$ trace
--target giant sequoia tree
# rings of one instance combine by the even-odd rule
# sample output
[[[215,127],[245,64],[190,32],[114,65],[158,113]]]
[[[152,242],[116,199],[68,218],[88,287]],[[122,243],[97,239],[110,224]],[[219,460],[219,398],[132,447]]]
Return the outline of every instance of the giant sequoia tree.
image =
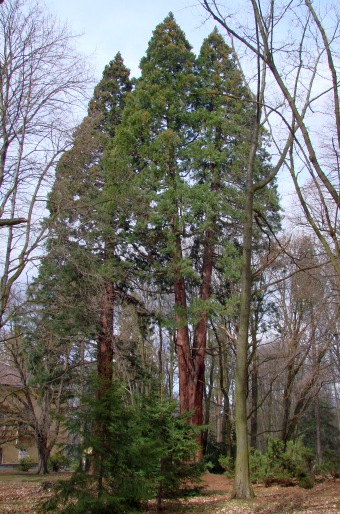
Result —
[[[317,191],[322,201],[316,228],[322,228],[327,256],[337,270],[338,241],[334,226],[339,210],[326,205],[325,189],[337,200],[334,179],[338,166],[332,168],[330,187],[319,185],[323,177],[312,153],[307,157],[308,139],[304,117],[320,99],[297,94],[304,68],[302,51],[300,65],[291,67],[288,74],[296,75],[293,98],[280,86],[293,114],[286,141],[278,147],[278,165],[272,166],[265,149],[262,124],[287,105],[267,111],[266,72],[277,78],[274,62],[279,51],[269,52],[269,34],[276,25],[262,19],[253,0],[259,46],[242,40],[258,57],[257,95],[245,85],[236,57],[216,29],[204,42],[197,58],[171,13],[155,30],[141,65],[141,78],[132,81],[119,53],[108,65],[89,105],[88,114],[75,132],[71,149],[63,154],[56,169],[56,181],[49,199],[49,238],[39,274],[30,289],[29,305],[35,307],[22,313],[25,320],[13,324],[13,344],[6,349],[27,374],[26,395],[31,385],[38,386],[43,424],[27,409],[20,419],[28,416],[35,428],[42,469],[47,470],[47,457],[53,443],[51,404],[60,420],[68,393],[81,397],[78,379],[89,389],[94,404],[82,403],[86,420],[77,412],[81,446],[93,448],[94,473],[87,476],[79,494],[79,513],[87,491],[97,509],[97,500],[116,502],[115,494],[130,497],[130,492],[150,470],[153,478],[178,468],[176,457],[168,458],[178,439],[169,445],[168,428],[180,418],[162,404],[166,393],[176,393],[176,373],[179,378],[180,412],[187,414],[192,425],[202,425],[205,400],[204,424],[209,425],[210,447],[223,451],[223,410],[228,457],[233,455],[232,424],[235,420],[237,454],[233,496],[240,498],[253,496],[248,465],[248,421],[251,417],[251,444],[258,449],[268,434],[280,434],[285,443],[303,426],[303,415],[316,397],[315,413],[319,412],[318,396],[328,369],[339,361],[337,330],[338,305],[335,300],[331,307],[314,292],[314,281],[329,284],[323,289],[325,297],[333,295],[338,276],[325,278],[332,266],[314,258],[314,242],[307,254],[295,251],[271,239],[279,225],[277,191],[272,181],[284,160],[289,165],[294,178],[294,146],[297,142],[315,182],[307,197],[313,199]],[[317,24],[312,35],[307,31],[317,19],[309,0],[304,1],[308,16],[298,20],[306,41],[317,41],[319,32],[328,56],[325,35]],[[99,380],[93,384],[87,379],[85,360]],[[190,431],[180,423],[179,437],[186,441]],[[318,210],[310,203],[304,210],[307,217]],[[159,433],[165,434],[166,445],[160,453]],[[216,2],[202,2],[212,15]],[[181,453],[183,461],[192,463],[192,455]],[[284,272],[280,267],[279,252],[284,253]],[[310,272],[296,275],[302,264]],[[298,119],[296,108],[301,100],[302,110]],[[311,77],[311,87],[315,78],[316,62]],[[94,479],[98,490],[87,486]],[[319,449],[321,454],[320,419],[319,423]],[[160,484],[159,501],[165,489]],[[276,18],[272,9],[268,19]]]
[[[94,341],[96,348],[97,371],[96,396],[100,405],[111,391],[113,372],[114,337],[114,314],[116,303],[120,269],[117,253],[118,241],[116,227],[118,194],[108,203],[104,197],[106,177],[102,167],[102,158],[105,146],[120,122],[126,96],[132,88],[129,76],[129,71],[124,65],[120,53],[105,67],[102,79],[95,89],[93,97],[89,105],[88,114],[76,131],[72,148],[62,156],[57,167],[55,184],[49,198],[50,220],[50,235],[47,247],[48,251],[43,261],[37,286],[42,292],[50,286],[50,294],[54,295],[57,305],[56,311],[50,322],[58,322],[57,333],[68,325],[69,329],[67,341],[72,355],[79,354],[80,359],[84,359],[84,349],[86,341]],[[104,440],[107,436],[107,428],[99,417],[94,421],[99,439]],[[98,486],[100,491],[102,487],[102,454],[98,453]]]
[[[128,70],[124,65],[120,53],[105,67],[102,79],[95,88],[93,97],[89,104],[88,115],[76,131],[72,149],[63,155],[58,165],[55,185],[51,194],[49,203],[52,219],[52,232],[49,259],[55,254],[63,254],[68,267],[72,264],[74,274],[79,275],[74,284],[77,289],[82,288],[87,298],[85,303],[88,315],[88,323],[92,328],[92,336],[97,342],[98,374],[104,388],[111,386],[112,376],[113,340],[114,331],[113,324],[116,287],[119,263],[116,253],[117,247],[117,236],[115,224],[116,214],[114,198],[110,204],[104,201],[103,192],[106,180],[101,161],[106,144],[120,123],[126,96],[132,88]]]
[[[208,320],[218,306],[211,291],[214,273],[227,277],[230,270],[226,268],[228,257],[240,235],[240,217],[245,182],[246,158],[251,138],[251,126],[249,122],[253,116],[253,108],[230,50],[216,30],[204,41],[199,58],[196,60],[184,35],[171,14],[155,30],[145,57],[141,61],[142,74],[126,104],[122,120],[107,156],[106,167],[115,174],[123,171],[130,174],[136,203],[132,205],[125,227],[130,244],[129,258],[135,265],[143,282],[157,284],[158,291],[173,294],[173,319],[163,323],[175,323],[181,412],[190,411],[192,424],[201,425],[203,418],[202,407]],[[257,173],[259,177],[267,168],[264,154],[258,160]],[[269,200],[261,205],[264,211],[273,208],[273,203]]]

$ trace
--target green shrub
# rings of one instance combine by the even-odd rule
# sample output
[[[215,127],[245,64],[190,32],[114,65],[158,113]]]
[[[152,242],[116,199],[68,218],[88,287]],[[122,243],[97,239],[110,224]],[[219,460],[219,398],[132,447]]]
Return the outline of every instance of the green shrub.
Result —
[[[268,450],[264,454],[258,450],[251,449],[249,461],[251,480],[257,483],[270,483],[271,480],[287,480],[296,479],[301,487],[309,488],[313,486],[313,480],[311,476],[312,461],[314,457],[313,452],[309,449],[304,447],[301,438],[294,441],[289,441],[285,447],[283,441],[278,439],[268,438]]]
[[[33,461],[31,457],[27,456],[20,459],[18,467],[19,470],[23,472],[28,472],[34,465]]]
[[[340,478],[340,458],[339,453],[333,450],[326,450],[324,453],[324,460],[322,465],[318,468],[314,468],[314,473],[319,473],[326,475],[330,475],[334,478]]]
[[[299,438],[295,441],[288,441],[286,451],[284,454],[285,459],[287,468],[294,476],[298,477],[299,473],[305,473],[308,475],[310,475],[312,468],[312,462],[315,457],[313,451],[303,445],[303,438]]]
[[[73,473],[78,472],[81,466],[80,467],[80,463],[79,459],[72,459],[69,464],[71,472]]]
[[[234,465],[232,457],[222,456],[220,457],[219,457],[218,461],[222,468],[225,470],[224,473],[227,477],[228,478],[233,478],[234,474],[235,474]]]
[[[123,388],[115,384],[106,396],[89,403],[86,413],[87,419],[93,419],[93,430],[82,434],[85,449],[91,447],[91,473],[76,471],[70,480],[62,481],[56,489],[55,494],[42,505],[43,512],[82,514],[89,512],[93,514],[135,512],[142,508],[145,501],[151,498],[157,498],[159,509],[164,497],[175,497],[187,479],[193,480],[201,474],[201,467],[194,461],[198,450],[197,439],[197,430],[190,426],[186,418],[178,415],[176,403],[140,399],[133,405],[127,404]]]
[[[250,474],[252,482],[257,483],[263,483],[268,474],[268,455],[264,454],[260,451],[252,448],[249,455],[249,464]]]
[[[80,472],[72,475],[70,480],[60,482],[55,488],[55,493],[42,504],[42,510],[47,513],[54,512],[61,512],[64,514],[83,514],[87,513],[96,514],[124,514],[126,511],[120,497],[110,495],[108,490],[104,490],[99,499],[95,493],[96,487],[96,477]],[[134,512],[130,510],[127,512]]]
[[[297,478],[299,486],[305,489],[312,489],[314,485],[314,479],[311,475],[302,473],[303,474],[298,475]]]
[[[57,472],[61,469],[69,465],[69,460],[67,456],[62,453],[57,453],[52,455],[51,455],[48,461],[49,465],[53,472]]]

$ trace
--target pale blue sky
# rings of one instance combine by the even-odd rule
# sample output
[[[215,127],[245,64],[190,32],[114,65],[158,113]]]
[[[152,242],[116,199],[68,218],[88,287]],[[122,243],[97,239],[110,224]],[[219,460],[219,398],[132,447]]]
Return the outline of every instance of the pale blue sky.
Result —
[[[45,0],[47,8],[63,22],[67,21],[73,33],[83,33],[78,46],[84,53],[93,55],[93,61],[96,79],[100,79],[104,66],[120,51],[126,64],[131,70],[133,77],[139,74],[138,65],[146,50],[154,28],[172,11],[178,23],[186,34],[187,38],[194,48],[195,53],[198,53],[203,40],[211,31],[213,27],[213,22],[204,23],[205,13],[196,0],[88,0]]]

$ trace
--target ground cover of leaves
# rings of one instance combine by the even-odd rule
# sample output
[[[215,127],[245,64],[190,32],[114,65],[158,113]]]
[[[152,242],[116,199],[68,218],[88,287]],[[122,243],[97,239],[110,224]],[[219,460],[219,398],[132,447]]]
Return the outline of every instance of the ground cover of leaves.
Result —
[[[315,485],[313,489],[307,490],[296,487],[286,487],[274,486],[266,488],[262,485],[254,485],[256,498],[251,501],[230,500],[232,481],[227,479],[222,475],[215,475],[207,473],[201,478],[200,495],[194,495],[179,501],[165,501],[165,512],[175,514],[185,513],[216,514],[340,514],[340,480],[329,479]],[[42,477],[31,474],[16,474],[0,473],[0,514],[38,514],[38,501],[50,494],[50,486],[55,481],[68,475],[53,474],[46,477]],[[152,513],[156,512],[155,503],[151,501],[147,512]]]

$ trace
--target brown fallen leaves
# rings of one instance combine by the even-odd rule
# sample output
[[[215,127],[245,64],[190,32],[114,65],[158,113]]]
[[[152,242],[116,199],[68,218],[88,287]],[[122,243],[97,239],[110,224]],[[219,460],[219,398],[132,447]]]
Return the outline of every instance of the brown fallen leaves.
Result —
[[[24,483],[20,484],[16,483],[11,484],[7,482],[5,483],[0,482],[0,513],[20,514],[33,513],[37,513],[37,502],[40,498],[47,497],[48,493],[42,493],[40,486],[29,483]]]
[[[262,485],[254,485],[256,498],[251,501],[229,500],[233,482],[220,475],[207,474],[203,476],[202,484],[203,488],[203,494],[182,500],[178,502],[166,502],[168,512],[176,513],[187,512],[203,514],[330,514],[340,514],[340,481],[329,480],[316,484],[312,490],[305,490],[298,487],[283,488],[277,485],[267,488]],[[38,514],[38,501],[52,493],[49,488],[43,485],[49,478],[41,478],[36,481],[29,481],[25,476],[17,477],[4,477],[0,475],[0,514]],[[155,504],[151,501],[148,513],[155,512]]]
[[[255,499],[250,501],[230,500],[233,482],[222,475],[215,475],[207,473],[202,478],[203,491],[204,495],[183,500],[176,506],[174,502],[168,502],[169,509],[172,513],[189,512],[200,514],[316,514],[340,514],[340,480],[335,481],[331,479],[316,484],[312,490],[306,490],[299,487],[282,487],[278,485],[267,487],[260,485],[254,485]],[[154,504],[150,504],[149,512],[156,512]]]

